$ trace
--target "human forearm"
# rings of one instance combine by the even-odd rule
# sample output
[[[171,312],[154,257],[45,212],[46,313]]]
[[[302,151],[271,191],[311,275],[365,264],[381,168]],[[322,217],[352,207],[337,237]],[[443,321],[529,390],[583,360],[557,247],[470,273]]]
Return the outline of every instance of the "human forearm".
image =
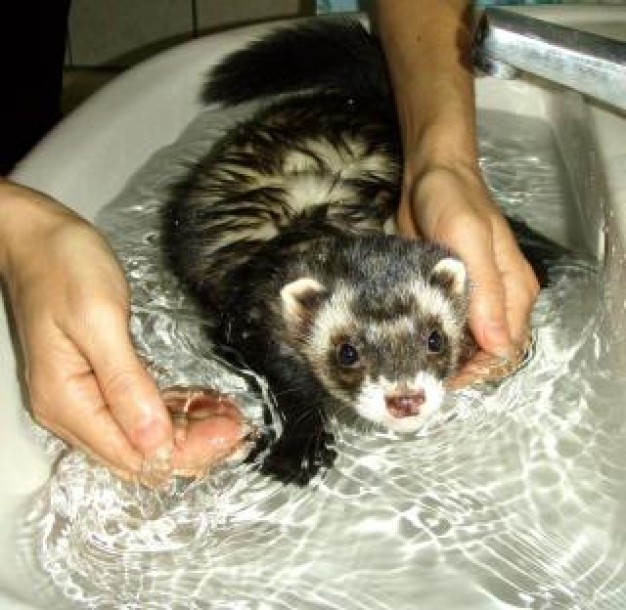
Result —
[[[403,139],[404,150],[408,168],[418,173],[432,166],[461,162],[474,164],[476,157],[473,77],[469,62],[471,39],[471,9],[467,0],[379,0],[375,3],[374,16],[376,25],[387,59],[394,90]]]

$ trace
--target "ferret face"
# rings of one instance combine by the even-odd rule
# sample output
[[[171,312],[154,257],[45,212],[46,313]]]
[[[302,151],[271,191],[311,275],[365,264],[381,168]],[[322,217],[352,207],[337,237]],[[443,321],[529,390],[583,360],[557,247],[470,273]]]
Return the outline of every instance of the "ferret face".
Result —
[[[447,258],[438,263],[429,277],[387,291],[378,302],[368,302],[364,294],[346,285],[339,284],[330,295],[322,285],[310,278],[300,279],[283,289],[283,309],[289,330],[296,337],[299,351],[308,361],[315,374],[330,394],[366,419],[398,432],[411,432],[417,429],[425,418],[439,409],[444,395],[444,380],[456,370],[462,337],[466,327],[466,279],[464,266],[457,259]]]

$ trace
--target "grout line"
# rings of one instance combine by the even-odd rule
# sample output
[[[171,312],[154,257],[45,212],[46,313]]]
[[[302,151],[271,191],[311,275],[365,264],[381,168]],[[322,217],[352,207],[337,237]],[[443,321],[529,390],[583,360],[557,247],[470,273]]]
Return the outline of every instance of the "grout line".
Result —
[[[198,19],[197,0],[191,0],[191,5],[192,27],[192,37],[197,39],[198,35]]]
[[[70,29],[68,24],[66,36],[65,47],[65,57],[66,63],[64,63],[64,68],[69,67],[74,67],[74,60],[72,46],[72,38]]]

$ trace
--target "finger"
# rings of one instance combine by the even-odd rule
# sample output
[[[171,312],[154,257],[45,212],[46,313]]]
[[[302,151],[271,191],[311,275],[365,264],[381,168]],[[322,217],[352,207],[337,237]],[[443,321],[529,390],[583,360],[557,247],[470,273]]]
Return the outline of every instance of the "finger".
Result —
[[[142,461],[142,455],[133,448],[120,428],[112,418],[102,399],[99,387],[91,374],[85,374],[57,382],[58,376],[54,370],[46,371],[40,367],[34,370],[30,380],[33,414],[38,422],[74,447],[79,448],[98,461],[107,465],[117,472],[131,476],[139,473]]]
[[[90,333],[85,336],[83,346],[84,354],[91,364],[100,389],[111,414],[130,442],[132,446],[148,457],[158,452],[162,453],[171,451],[172,435],[172,426],[170,417],[161,399],[158,388],[135,354],[130,338],[125,315],[118,310],[105,308],[92,317],[89,323]]]
[[[64,440],[73,449],[81,452],[88,456],[90,460],[104,466],[116,476],[126,481],[138,480],[142,461],[140,454],[136,452],[131,465],[127,460],[123,461],[119,456],[119,453],[107,455],[94,451],[93,446],[93,439],[83,440],[68,430],[60,428],[55,431],[55,435]],[[107,446],[114,450],[113,443],[108,439]],[[126,439],[118,428],[118,433],[124,441]],[[118,451],[123,451],[123,448],[117,447]],[[126,440],[125,443],[130,446]]]
[[[188,422],[184,442],[175,447],[172,463],[174,472],[178,474],[201,473],[216,465],[235,451],[242,443],[242,433],[243,429],[241,420],[228,414],[218,414],[202,420]]]
[[[488,353],[501,358],[509,358],[512,354],[512,343],[506,315],[504,290],[496,267],[484,260],[482,266],[477,268],[468,262],[468,272],[472,281],[469,320],[471,330],[479,346]]]
[[[407,237],[414,238],[418,237],[419,233],[417,228],[417,224],[413,215],[409,197],[405,195],[403,195],[400,201],[396,216],[396,221],[397,229],[399,234]]]
[[[496,258],[493,247],[493,236],[483,223],[477,223],[474,217],[456,225],[465,234],[454,236],[451,242],[457,244],[456,252],[466,264],[470,281],[470,299],[469,320],[470,328],[479,347],[486,352],[501,358],[511,358],[514,352],[508,324],[504,286],[501,273],[496,264]]]
[[[501,360],[485,352],[480,351],[457,372],[451,379],[446,382],[446,388],[450,390],[456,390],[471,385],[484,382],[489,376],[489,372],[494,363]]]
[[[479,352],[469,361],[465,364],[457,374],[446,383],[446,387],[451,390],[456,390],[471,385],[496,381],[508,376],[515,372],[524,363],[524,351],[520,350],[515,357],[504,360],[485,352]]]
[[[524,350],[528,339],[531,313],[539,292],[539,284],[531,267],[520,254],[513,271],[503,273],[504,283],[508,297],[507,302],[507,318],[512,340],[518,349]]]

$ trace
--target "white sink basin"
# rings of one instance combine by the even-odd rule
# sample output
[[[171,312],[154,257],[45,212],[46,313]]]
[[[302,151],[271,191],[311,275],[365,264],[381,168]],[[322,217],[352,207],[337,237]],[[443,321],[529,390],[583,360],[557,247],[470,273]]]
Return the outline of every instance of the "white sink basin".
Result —
[[[111,200],[153,152],[172,142],[200,109],[198,90],[208,68],[224,54],[267,29],[265,24],[206,37],[161,54],[119,77],[72,114],[21,163],[12,176],[17,180],[51,194],[92,220],[102,206]],[[551,85],[534,79],[505,81],[485,77],[478,80],[477,97],[480,110],[505,110],[525,117],[538,118],[550,125],[560,145],[575,193],[574,205],[581,218],[580,235],[585,249],[606,259],[608,282],[611,286],[611,318],[607,332],[626,335],[626,265],[623,252],[626,241],[626,116],[590,101],[585,106]],[[50,476],[50,462],[33,440],[26,424],[14,345],[4,311],[0,307],[0,427],[3,436],[0,445],[0,606],[7,609],[40,607],[42,596],[32,591],[31,569],[15,559],[19,535],[14,516]],[[524,9],[530,13],[609,35],[626,33],[626,7],[540,7]],[[559,233],[557,222],[554,237],[566,243],[569,235]],[[597,203],[600,191],[604,209]],[[620,350],[626,364],[626,349]]]

